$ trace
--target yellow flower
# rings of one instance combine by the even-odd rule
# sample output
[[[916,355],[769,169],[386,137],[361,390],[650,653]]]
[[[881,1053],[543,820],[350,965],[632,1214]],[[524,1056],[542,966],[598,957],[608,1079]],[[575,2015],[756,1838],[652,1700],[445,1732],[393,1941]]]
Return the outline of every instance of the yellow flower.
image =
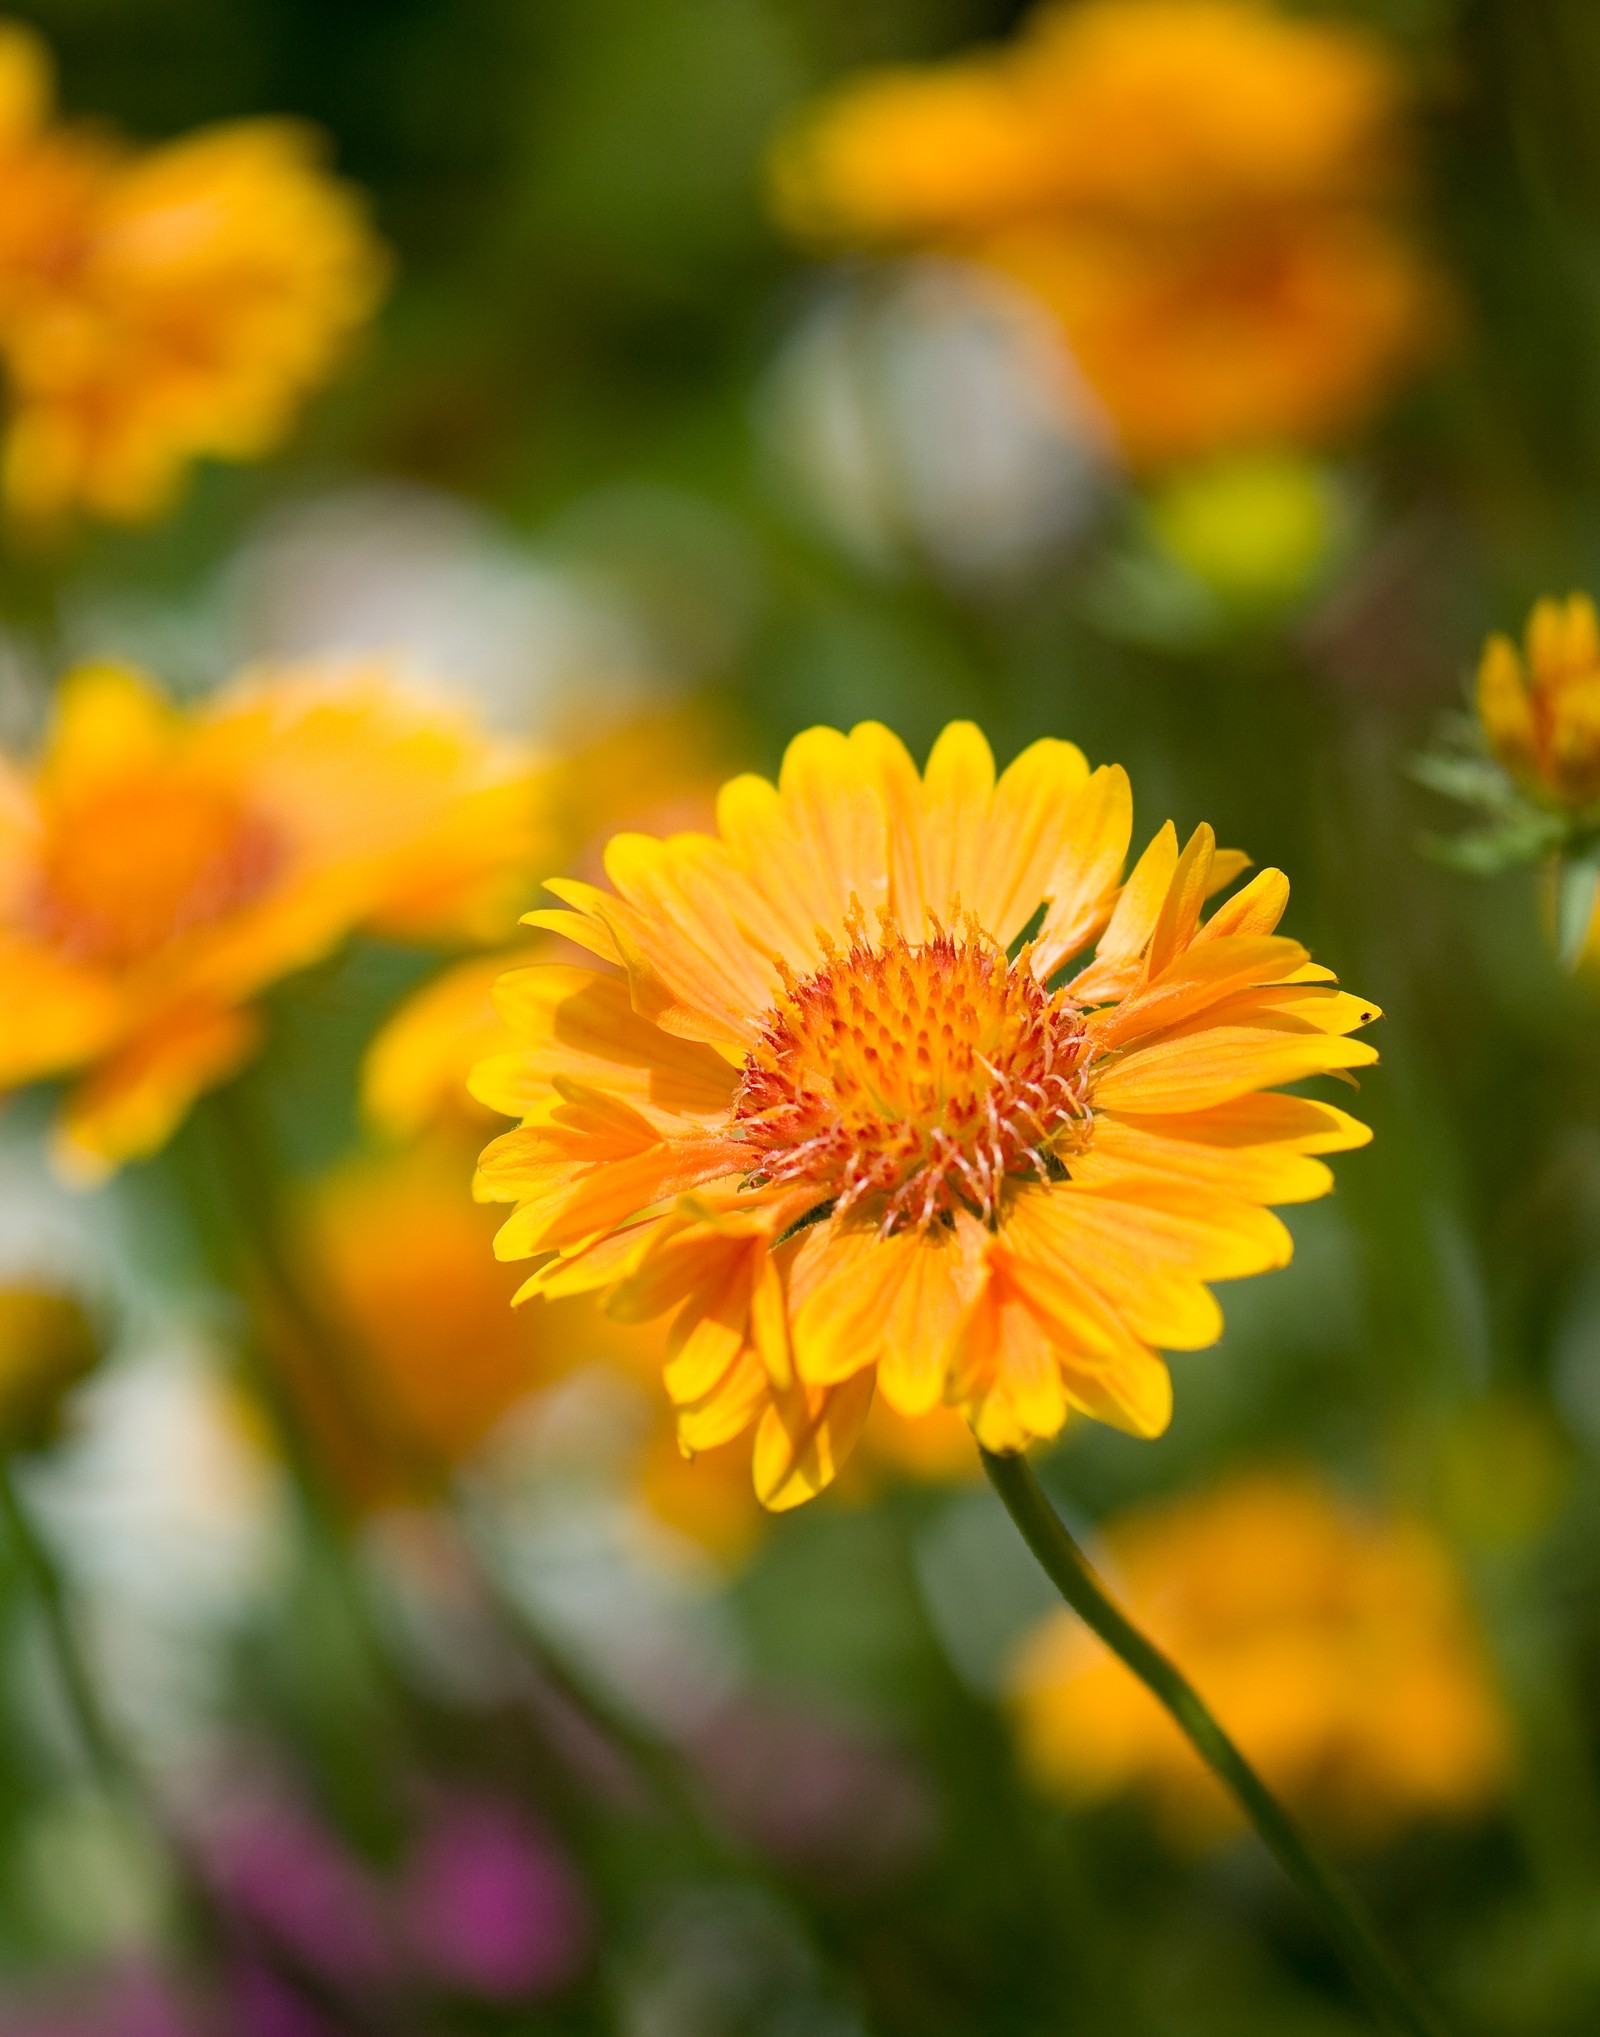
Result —
[[[356,1504],[369,1505],[425,1493],[462,1461],[516,1401],[549,1378],[562,1324],[512,1313],[508,1305],[515,1282],[491,1257],[485,1216],[465,1193],[471,1170],[470,1148],[447,1138],[420,1142],[401,1152],[349,1161],[319,1182],[302,1200],[294,1230],[303,1277],[337,1343],[338,1376],[331,1378],[328,1351],[307,1351],[296,1341],[292,1325],[279,1325],[273,1348],[287,1384],[340,1487]]]
[[[387,265],[355,196],[324,173],[315,136],[289,121],[257,120],[223,125],[140,152],[104,136],[49,125],[49,58],[31,33],[9,26],[0,31],[0,352],[6,368],[10,416],[0,467],[6,504],[23,521],[49,524],[78,509],[116,520],[145,520],[167,507],[195,458],[257,459],[283,438],[304,398],[325,379],[382,294]]]
[[[325,954],[358,925],[417,938],[481,932],[507,920],[537,838],[540,773],[521,746],[489,742],[453,708],[405,694],[380,664],[347,662],[274,669],[248,675],[191,712],[171,706],[144,674],[116,666],[84,667],[63,682],[47,746],[33,767],[0,757],[0,1089],[50,1076],[75,1075],[58,1127],[57,1154],[70,1171],[90,1177],[162,1144],[199,1093],[235,1072],[257,1041],[252,1001],[269,983]]]
[[[1205,1283],[1285,1263],[1291,1239],[1265,1205],[1320,1196],[1332,1179],[1316,1154],[1362,1144],[1366,1129],[1333,1106],[1267,1088],[1376,1058],[1349,1034],[1376,1014],[1274,930],[1288,897],[1285,878],[1268,869],[1202,923],[1202,901],[1243,867],[1200,827],[1182,852],[1169,822],[1121,883],[1132,823],[1127,776],[1053,739],[1033,744],[997,781],[988,744],[969,723],[946,729],[922,777],[890,731],[868,723],[848,734],[816,728],[790,744],[778,785],[747,775],[721,789],[715,835],[616,836],[604,858],[611,888],[556,881],[566,908],[529,917],[589,949],[602,967],[530,967],[501,982],[499,1005],[519,1044],[476,1070],[479,1100],[523,1120],[484,1152],[477,1192],[519,1205],[496,1242],[501,1257],[540,1259],[524,1296],[596,1291],[627,1317],[676,1311],[666,1380],[687,1449],[711,1448],[755,1424],[754,1481],[766,1505],[793,1506],[830,1482],[878,1388],[902,1415],[958,1405],[989,1449],[1016,1450],[1082,1412],[1147,1435],[1167,1424],[1171,1384],[1157,1348],[1194,1349],[1217,1337],[1221,1317]]]
[[[1523,655],[1505,635],[1490,636],[1478,672],[1477,702],[1480,721],[1494,755],[1528,791],[1566,807],[1585,809],[1600,801],[1600,626],[1592,600],[1575,594],[1563,602],[1548,599],[1537,602],[1526,627]]]
[[[1346,1507],[1309,1475],[1266,1474],[1130,1515],[1108,1529],[1105,1540],[1112,1574],[1129,1613],[1179,1661],[1272,1788],[1354,1837],[1375,1838],[1417,1814],[1466,1812],[1494,1797],[1509,1759],[1505,1722],[1484,1666],[1448,1553],[1423,1525],[1375,1520]],[[1014,1709],[1024,1764],[1043,1789],[1080,1802],[1132,1788],[1146,1793],[1180,1834],[1203,1836],[1225,1829],[1237,1813],[1160,1704],[1073,1616],[1052,1614],[1024,1643],[1014,1673]]]
[[[797,233],[821,243],[937,247],[1005,269],[1049,304],[1135,463],[1160,463],[1248,444],[1328,438],[1357,425],[1436,333],[1440,291],[1396,216],[1406,185],[1400,140],[1404,93],[1396,65],[1374,38],[1346,25],[1282,19],[1256,0],[1094,0],[1040,9],[1016,45],[934,66],[856,79],[802,115],[773,152],[776,210]]]

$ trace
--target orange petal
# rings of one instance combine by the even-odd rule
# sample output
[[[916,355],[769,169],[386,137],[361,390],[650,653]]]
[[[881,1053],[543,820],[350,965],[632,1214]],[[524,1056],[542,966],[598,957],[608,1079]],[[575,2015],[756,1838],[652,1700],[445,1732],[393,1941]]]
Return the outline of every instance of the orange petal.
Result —
[[[1179,1025],[1190,1025],[1203,1013],[1245,991],[1283,986],[1308,959],[1305,949],[1296,942],[1278,936],[1225,938],[1179,954],[1159,975],[1152,968],[1149,983],[1091,1020],[1092,1034],[1101,1051],[1150,1038]]]
[[[190,1007],[169,1012],[157,1023],[132,1038],[70,1093],[52,1139],[52,1156],[67,1178],[87,1184],[104,1178],[124,1162],[154,1152],[165,1143],[199,1095],[229,1078],[257,1047],[261,1028],[251,1010]]]
[[[970,1222],[921,1234],[907,1231],[880,1240],[873,1227],[848,1223],[817,1225],[800,1240],[795,1271],[793,1337],[800,1376],[816,1384],[837,1382],[872,1364],[878,1366],[884,1394],[901,1414],[923,1414],[942,1398],[952,1337],[979,1284],[982,1228]]]
[[[1369,1065],[1377,1059],[1376,1050],[1361,1041],[1329,1036],[1316,1029],[1266,1017],[1256,1025],[1207,1022],[1193,1032],[1180,1031],[1148,1046],[1138,1047],[1096,1077],[1096,1103],[1118,1112],[1166,1114],[1204,1109],[1259,1090],[1317,1074]]]

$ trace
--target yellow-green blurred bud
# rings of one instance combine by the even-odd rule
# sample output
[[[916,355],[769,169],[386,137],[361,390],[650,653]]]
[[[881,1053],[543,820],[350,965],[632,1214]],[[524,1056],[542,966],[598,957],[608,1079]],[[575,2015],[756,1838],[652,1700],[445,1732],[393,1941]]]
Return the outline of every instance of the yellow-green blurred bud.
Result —
[[[35,1447],[47,1442],[54,1433],[63,1397],[99,1361],[100,1345],[87,1315],[77,1300],[59,1291],[21,1284],[0,1286],[0,1452]]]
[[[1307,592],[1323,569],[1338,538],[1342,509],[1337,489],[1325,471],[1305,456],[1292,453],[1263,452],[1233,456],[1177,472],[1158,487],[1146,505],[1151,527],[1162,548],[1230,607],[1271,607],[1287,604]]]

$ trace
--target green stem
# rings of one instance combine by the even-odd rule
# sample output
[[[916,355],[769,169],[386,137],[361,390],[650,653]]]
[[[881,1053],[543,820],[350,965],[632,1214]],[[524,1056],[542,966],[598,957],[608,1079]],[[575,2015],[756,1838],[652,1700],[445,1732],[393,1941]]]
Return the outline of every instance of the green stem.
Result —
[[[1066,1602],[1157,1698],[1237,1801],[1339,1949],[1374,2007],[1389,2026],[1407,2037],[1443,2037],[1441,2024],[1385,1950],[1354,1899],[1220,1725],[1184,1675],[1112,1602],[1021,1454],[998,1455],[980,1449],[985,1472],[1023,1538]]]
[[[78,1635],[66,1588],[18,1493],[9,1460],[0,1455],[0,1514],[42,1616],[63,1696],[85,1754],[106,1797],[134,1816],[156,1845],[169,1868],[184,1927],[195,1947],[213,1956],[222,1934],[213,1901],[197,1868],[152,1797],[144,1777],[108,1719]]]
[[[80,1645],[61,1579],[18,1496],[9,1462],[0,1457],[0,1512],[42,1615],[60,1685],[82,1747],[106,1793],[122,1801],[141,1794],[135,1769],[110,1727]]]

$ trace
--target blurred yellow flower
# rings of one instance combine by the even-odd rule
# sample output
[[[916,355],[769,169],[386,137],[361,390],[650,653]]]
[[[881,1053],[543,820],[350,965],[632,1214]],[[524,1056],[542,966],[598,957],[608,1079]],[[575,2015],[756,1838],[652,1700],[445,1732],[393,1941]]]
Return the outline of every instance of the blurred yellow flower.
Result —
[[[79,509],[114,520],[146,520],[169,506],[194,458],[259,458],[285,436],[302,401],[328,374],[381,297],[388,266],[356,196],[322,170],[316,136],[289,121],[255,120],[222,125],[148,150],[134,150],[100,132],[51,125],[49,56],[29,30],[0,26],[0,356],[5,366],[9,417],[0,458],[0,485],[11,513],[28,524],[50,524]]]
[[[476,1063],[515,1044],[494,1000],[495,985],[511,969],[571,955],[560,943],[546,938],[456,962],[412,994],[378,1031],[365,1057],[361,1080],[363,1114],[378,1132],[392,1140],[412,1139],[433,1126],[483,1123],[495,1114],[472,1098],[466,1085]],[[548,779],[549,836],[570,865],[598,874],[598,852],[606,837],[618,827],[694,827],[709,819],[714,785],[710,763],[723,744],[706,716],[693,705],[631,716],[609,731],[568,751]]]
[[[44,753],[31,768],[0,755],[0,1089],[51,1076],[76,1076],[57,1127],[56,1154],[71,1173],[91,1177],[162,1145],[199,1093],[228,1077],[254,1049],[258,1027],[250,1003],[269,983],[328,952],[356,926],[421,938],[478,935],[509,922],[537,843],[542,772],[523,746],[491,741],[453,707],[405,693],[381,664],[334,662],[251,673],[192,711],[172,706],[143,673],[117,666],[84,667],[64,680]]]
[[[1325,439],[1356,427],[1436,336],[1441,288],[1405,230],[1404,86],[1397,64],[1376,38],[1349,25],[1284,18],[1258,0],[1093,0],[1040,8],[1015,45],[926,68],[889,71],[853,80],[802,114],[775,146],[771,176],[777,213],[796,233],[819,244],[940,248],[1008,271],[1055,310],[1076,359],[1113,419],[1130,460],[1153,465],[1245,445]]]
[[[278,1373],[341,1496],[359,1510],[431,1497],[512,1409],[531,1394],[584,1367],[599,1366],[632,1382],[659,1374],[663,1354],[660,1330],[624,1327],[600,1313],[590,1297],[575,1297],[535,1312],[510,1308],[520,1275],[495,1260],[491,1247],[497,1219],[468,1195],[475,1141],[449,1122],[402,1147],[351,1159],[302,1194],[292,1230],[298,1268],[324,1333],[310,1350],[295,1323],[275,1322],[271,1349]],[[745,1554],[761,1523],[743,1454],[729,1449],[686,1460],[668,1418],[651,1421],[626,1466],[626,1477],[649,1513],[726,1561]]]
[[[1600,802],[1600,625],[1593,602],[1585,595],[1571,595],[1565,602],[1548,599],[1536,603],[1526,627],[1523,653],[1503,634],[1490,636],[1478,671],[1477,706],[1484,733],[1496,758],[1527,791],[1565,807],[1584,810]]]
[[[349,1161],[316,1184],[302,1199],[294,1232],[306,1285],[337,1341],[338,1377],[330,1377],[328,1350],[303,1350],[290,1324],[279,1324],[273,1348],[291,1391],[342,1491],[360,1506],[425,1494],[462,1461],[515,1402],[552,1375],[551,1350],[560,1346],[559,1327],[508,1308],[514,1282],[489,1254],[484,1214],[469,1199],[470,1147],[446,1138],[421,1141],[399,1152]]]
[[[1306,455],[1253,452],[1190,466],[1164,478],[1152,491],[1146,507],[1151,529],[1164,551],[1226,603],[1241,609],[1276,606],[1303,596],[1326,570],[1338,537],[1341,505],[1331,478]]]
[[[1119,767],[1093,771],[1070,743],[1036,742],[1000,777],[976,727],[952,724],[921,774],[889,730],[865,723],[849,735],[816,728],[790,744],[777,786],[750,775],[722,787],[715,834],[618,835],[604,858],[611,887],[553,882],[567,909],[528,916],[598,956],[604,967],[532,966],[502,980],[498,1005],[518,1044],[475,1071],[478,1099],[523,1121],[484,1152],[477,1192],[518,1206],[496,1241],[501,1257],[540,1260],[523,1296],[596,1292],[636,1320],[676,1310],[666,1380],[687,1449],[713,1448],[755,1425],[754,1482],[767,1506],[794,1506],[828,1484],[859,1430],[876,1387],[905,1416],[958,1405],[989,1449],[1016,1450],[1082,1412],[1149,1435],[1168,1421],[1171,1382],[1155,1347],[1191,1349],[1215,1340],[1221,1317],[1205,1283],[1285,1263],[1291,1239],[1265,1205],[1321,1196],[1332,1178],[1316,1154],[1362,1144],[1366,1129],[1331,1105],[1263,1090],[1376,1058],[1348,1035],[1376,1014],[1274,930],[1288,898],[1285,878],[1266,870],[1202,924],[1202,901],[1243,867],[1202,826],[1182,851],[1169,822],[1123,885],[1132,795]]]
[[[71,1295],[32,1283],[0,1285],[0,1453],[39,1445],[51,1436],[63,1396],[99,1361],[100,1342],[81,1303]]]
[[[1271,1787],[1354,1838],[1375,1838],[1417,1815],[1467,1813],[1495,1797],[1508,1765],[1507,1725],[1487,1673],[1449,1555],[1425,1526],[1376,1520],[1345,1506],[1309,1474],[1260,1474],[1129,1515],[1105,1531],[1109,1570],[1126,1610],[1177,1659]],[[1082,1802],[1129,1789],[1145,1793],[1179,1834],[1204,1837],[1225,1830],[1238,1814],[1164,1709],[1073,1615],[1054,1613],[1024,1642],[1013,1675],[1014,1713],[1024,1765],[1043,1789]]]

